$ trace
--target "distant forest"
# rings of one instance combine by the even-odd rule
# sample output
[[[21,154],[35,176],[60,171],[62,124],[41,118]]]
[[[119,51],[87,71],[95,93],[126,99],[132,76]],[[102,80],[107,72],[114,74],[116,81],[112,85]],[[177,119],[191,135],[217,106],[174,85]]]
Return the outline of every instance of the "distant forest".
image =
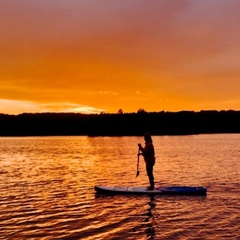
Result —
[[[169,112],[145,112],[108,114],[104,113],[100,114],[61,113],[26,113],[18,115],[14,115],[0,114],[0,136],[75,136],[79,135],[96,136],[138,136],[142,135],[146,132],[149,132],[153,135],[185,135],[192,134],[215,133],[240,133],[240,111],[227,110],[229,111],[203,111],[197,112],[191,111]]]

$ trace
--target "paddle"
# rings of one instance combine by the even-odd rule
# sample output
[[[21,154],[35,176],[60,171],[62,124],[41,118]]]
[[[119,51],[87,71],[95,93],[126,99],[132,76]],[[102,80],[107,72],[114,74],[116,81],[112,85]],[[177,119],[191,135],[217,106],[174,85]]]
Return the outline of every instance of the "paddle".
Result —
[[[139,159],[140,153],[140,149],[138,149],[138,152],[137,157],[138,155],[137,164],[137,170],[136,177],[138,177],[140,173],[139,168]]]

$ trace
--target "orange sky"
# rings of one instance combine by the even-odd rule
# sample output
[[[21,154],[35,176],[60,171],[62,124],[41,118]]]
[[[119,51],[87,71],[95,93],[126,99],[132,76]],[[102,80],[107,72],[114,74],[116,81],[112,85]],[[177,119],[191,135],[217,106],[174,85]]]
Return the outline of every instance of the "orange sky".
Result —
[[[150,111],[211,110],[240,110],[240,32],[239,28],[240,16],[240,0],[161,0],[157,1],[139,0],[78,0],[43,0],[39,1],[25,0],[0,0],[0,113],[16,114],[24,112],[96,112],[103,111],[113,113],[122,108],[124,112],[135,112],[140,108]]]

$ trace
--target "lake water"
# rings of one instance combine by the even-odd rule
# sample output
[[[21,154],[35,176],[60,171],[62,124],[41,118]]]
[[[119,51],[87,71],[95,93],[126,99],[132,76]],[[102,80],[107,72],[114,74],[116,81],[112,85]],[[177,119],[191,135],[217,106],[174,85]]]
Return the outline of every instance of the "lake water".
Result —
[[[145,171],[144,160],[140,158],[140,175],[136,179],[137,151],[137,143],[144,143],[142,137],[40,137],[0,138],[0,239],[138,239],[240,239],[240,134],[217,134],[211,135],[176,136],[153,136],[156,155],[156,163],[154,170],[156,186],[187,185],[208,187],[208,193],[207,197],[187,196],[96,196],[94,189],[94,185],[105,185],[148,186],[148,181]]]

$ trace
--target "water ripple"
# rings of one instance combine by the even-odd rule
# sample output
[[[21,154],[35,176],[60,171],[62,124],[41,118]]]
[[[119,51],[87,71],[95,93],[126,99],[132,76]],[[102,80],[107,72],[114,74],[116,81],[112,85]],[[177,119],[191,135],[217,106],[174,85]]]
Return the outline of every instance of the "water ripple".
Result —
[[[204,197],[180,196],[101,196],[94,194],[94,185],[148,185],[143,159],[140,163],[140,175],[136,179],[136,151],[132,148],[143,139],[136,137],[112,138],[67,137],[31,138],[1,138],[0,157],[0,174],[1,178],[0,187],[1,192],[0,201],[0,239],[134,239],[239,239],[240,233],[239,228],[240,222],[239,215],[240,209],[239,198],[240,177],[239,149],[237,137],[240,141],[240,136],[224,135],[202,135],[198,136],[166,137],[154,137],[155,148],[158,155],[155,170],[155,177],[157,184],[162,186],[180,184],[202,185],[208,187],[208,195]]]

